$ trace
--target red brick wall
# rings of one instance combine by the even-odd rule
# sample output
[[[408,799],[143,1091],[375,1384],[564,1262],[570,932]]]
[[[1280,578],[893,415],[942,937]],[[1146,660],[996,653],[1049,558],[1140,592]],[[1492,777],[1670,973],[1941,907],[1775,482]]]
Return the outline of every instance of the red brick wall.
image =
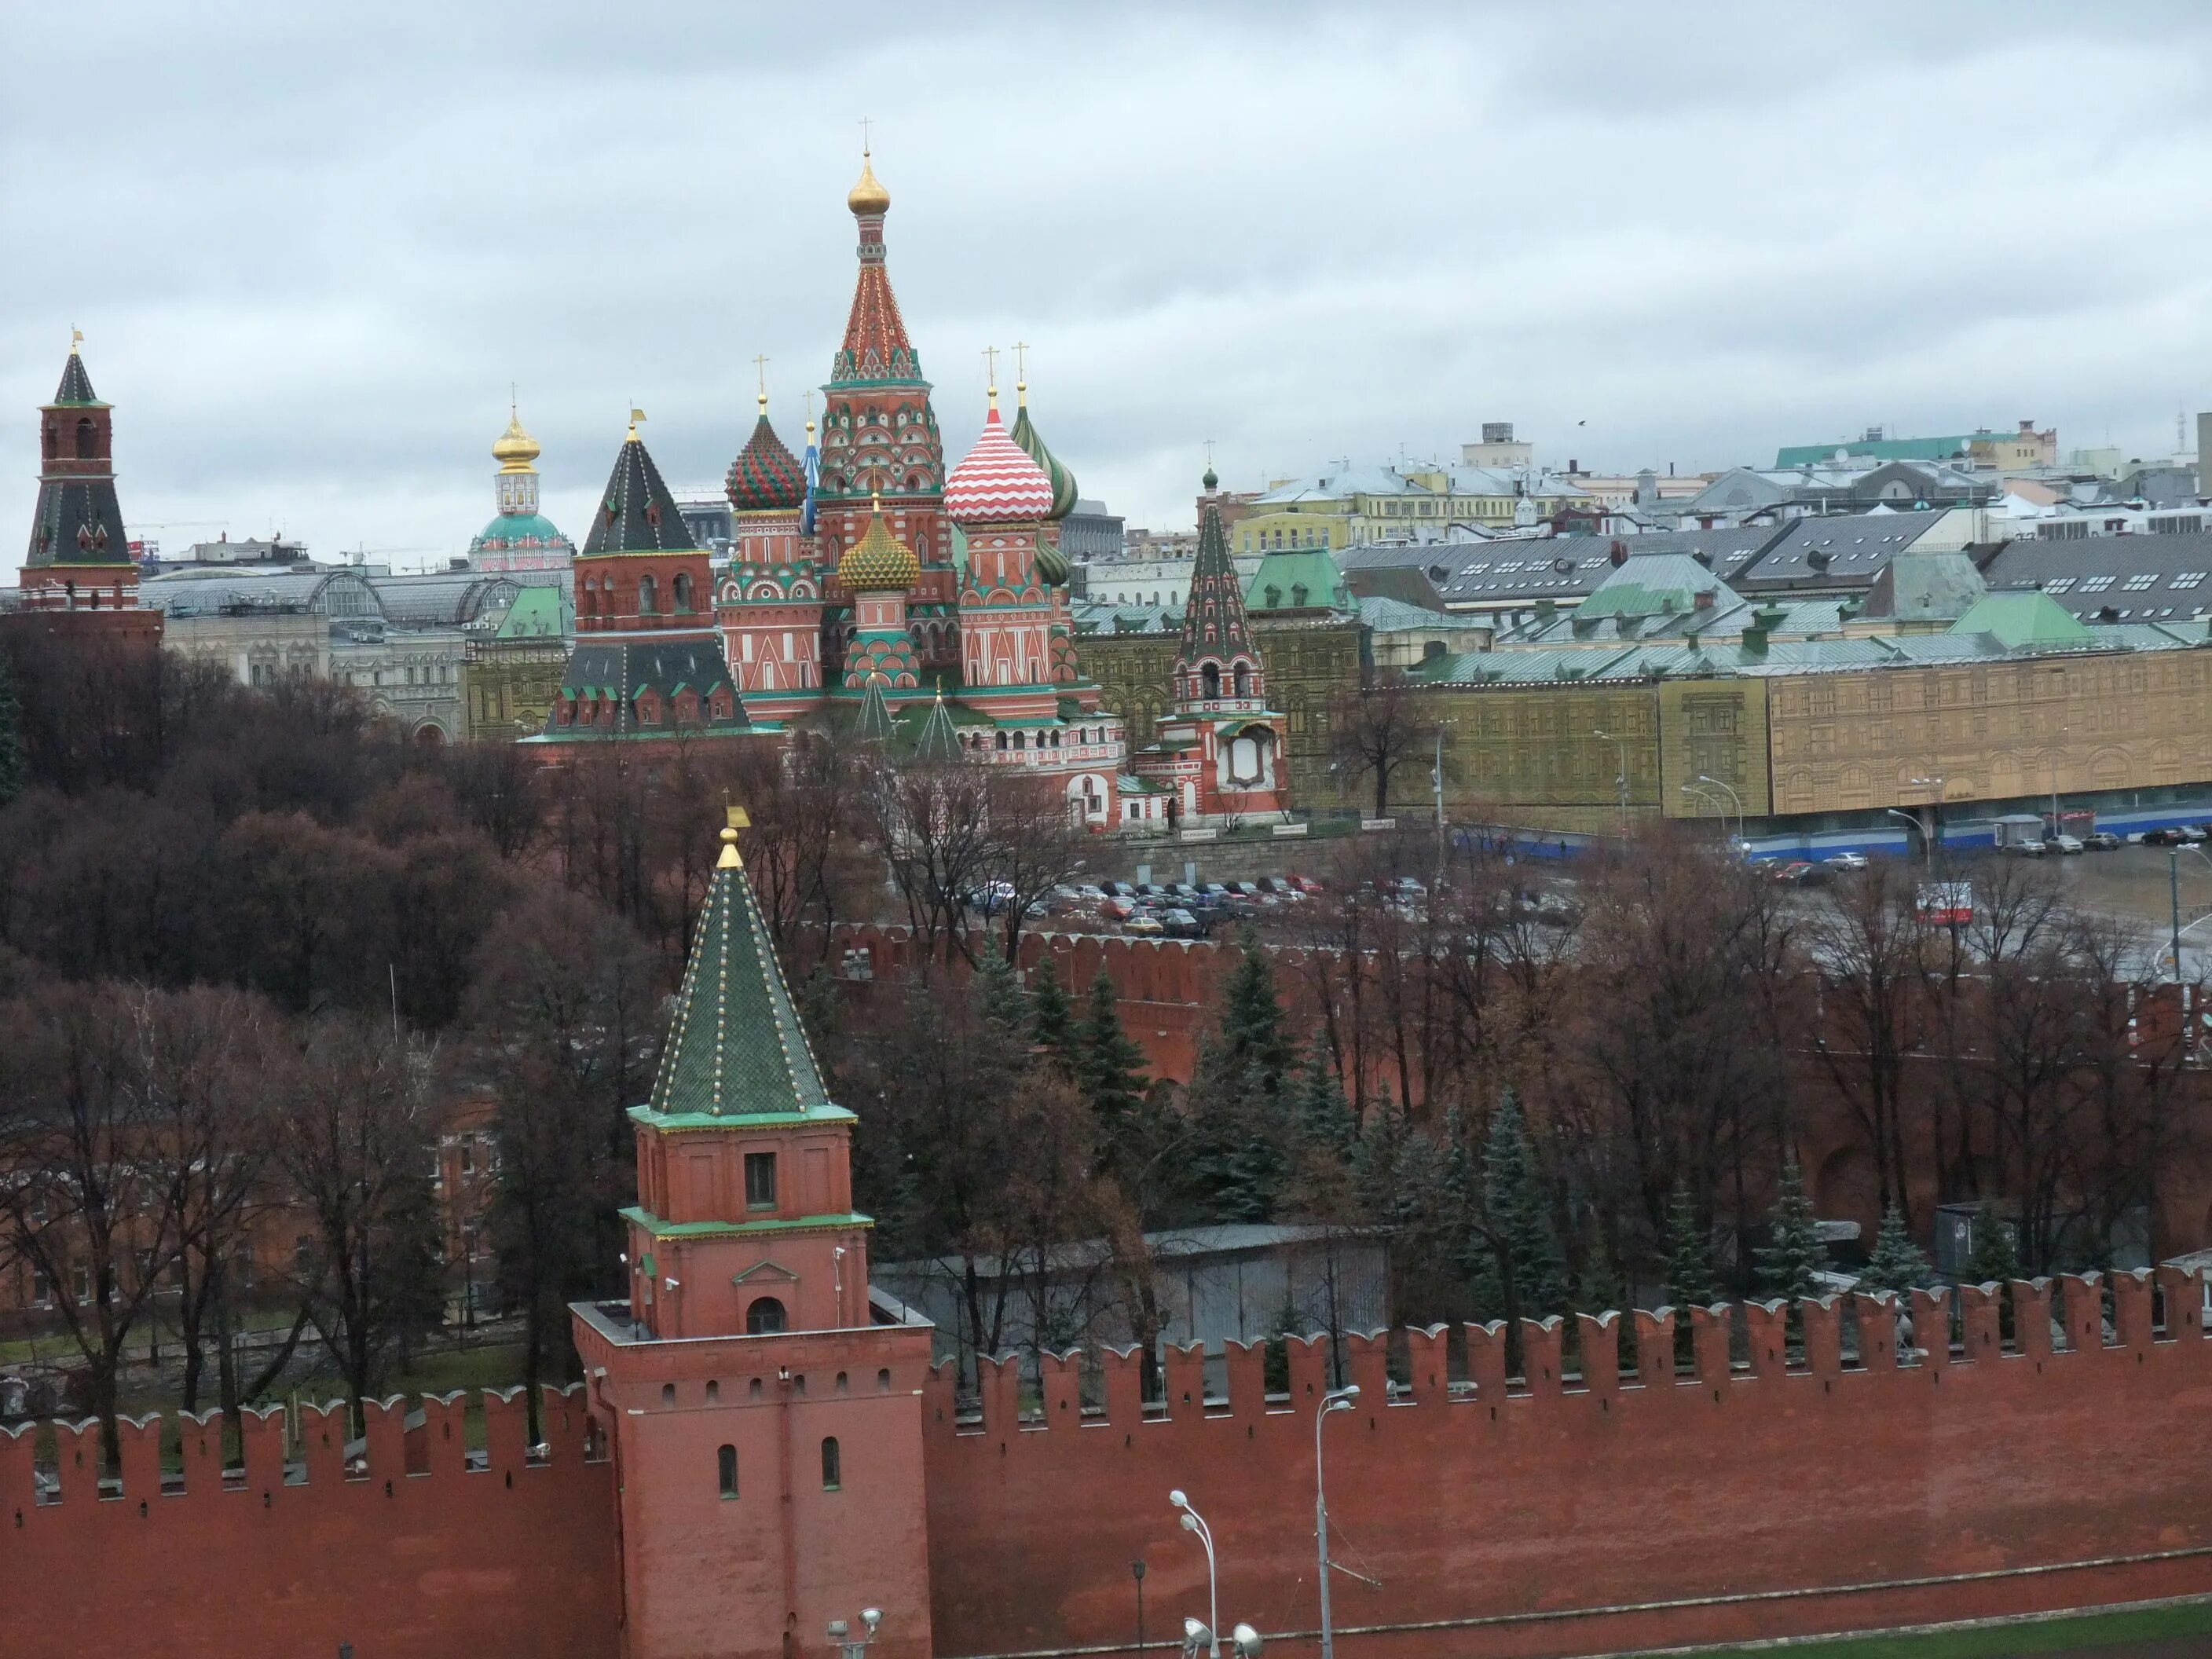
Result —
[[[59,1501],[33,1501],[34,1430],[0,1435],[0,1651],[10,1659],[77,1659],[90,1654],[146,1654],[173,1659],[326,1659],[349,1641],[360,1659],[614,1659],[618,1651],[618,1583],[611,1465],[586,1461],[582,1390],[548,1394],[541,1422],[550,1454],[542,1465],[527,1461],[526,1405],[520,1394],[484,1399],[488,1469],[464,1470],[464,1397],[426,1402],[426,1423],[410,1435],[396,1407],[370,1411],[365,1478],[345,1478],[343,1408],[303,1413],[304,1483],[287,1481],[284,1413],[250,1415],[245,1422],[243,1482],[224,1482],[217,1415],[183,1419],[183,1487],[162,1491],[159,1419],[125,1426],[121,1498],[97,1496],[97,1426],[59,1431]]]
[[[1350,1364],[1364,1397],[1327,1426],[1334,1555],[1384,1587],[1341,1578],[1332,1590],[1338,1627],[1435,1625],[1359,1638],[1370,1658],[1558,1655],[1962,1618],[2212,1589],[2212,1517],[2201,1492],[2212,1458],[2200,1425],[2212,1402],[2212,1358],[2193,1314],[2154,1340],[2147,1280],[2118,1283],[2119,1340],[2107,1347],[2076,1322],[2080,1350],[2051,1352],[2031,1312],[2021,1352],[2000,1351],[1996,1305],[1971,1291],[1964,1352],[1897,1369],[1879,1310],[1862,1306],[1867,1366],[1842,1369],[1837,1307],[1809,1307],[1811,1364],[1785,1371],[1776,1315],[1755,1312],[1752,1367],[1731,1371],[1722,1328],[1700,1315],[1698,1370],[1673,1375],[1671,1344],[1647,1316],[1643,1352],[1669,1362],[1645,1381],[1593,1373],[1562,1388],[1559,1331],[1530,1330],[1529,1389],[1506,1388],[1501,1341],[1469,1332],[1474,1388],[1449,1389],[1444,1332],[1412,1334],[1409,1391],[1385,1405],[1383,1346],[1355,1343]],[[1261,1353],[1231,1349],[1227,1401],[1208,1409],[1192,1353],[1170,1359],[1164,1414],[1141,1412],[1133,1363],[1109,1364],[1103,1413],[1081,1413],[1072,1370],[1048,1376],[1042,1415],[1018,1421],[1011,1373],[987,1376],[982,1422],[956,1425],[942,1376],[926,1412],[937,1654],[948,1656],[1127,1647],[1135,1635],[1131,1561],[1146,1559],[1147,1637],[1157,1643],[1206,1609],[1204,1557],[1167,1502],[1179,1486],[1212,1524],[1219,1550],[1222,1622],[1255,1622],[1276,1653],[1311,1651],[1316,1625],[1311,1402],[1325,1385],[1320,1348],[1295,1351],[1291,1398],[1261,1401]],[[2068,1280],[2074,1309],[2095,1311],[2095,1290]],[[2019,1287],[2027,1307],[2048,1306],[2051,1287]]]

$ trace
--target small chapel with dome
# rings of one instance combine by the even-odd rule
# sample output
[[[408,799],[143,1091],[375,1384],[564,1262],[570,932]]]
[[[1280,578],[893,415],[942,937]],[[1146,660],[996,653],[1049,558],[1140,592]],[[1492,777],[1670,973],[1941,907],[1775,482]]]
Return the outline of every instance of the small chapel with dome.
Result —
[[[491,448],[494,458],[500,465],[495,480],[497,514],[471,542],[468,556],[471,569],[493,573],[568,568],[574,560],[574,544],[540,512],[538,473],[534,464],[542,449],[521,425],[517,410],[511,409],[510,423]]]

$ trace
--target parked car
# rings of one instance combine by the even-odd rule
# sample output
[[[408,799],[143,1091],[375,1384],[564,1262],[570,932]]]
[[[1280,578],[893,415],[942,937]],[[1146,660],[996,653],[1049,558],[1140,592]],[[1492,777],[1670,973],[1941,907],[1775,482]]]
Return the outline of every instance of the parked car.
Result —
[[[1125,924],[1125,931],[1133,935],[1158,938],[1165,933],[1164,926],[1157,915],[1148,912],[1143,912],[1131,916]]]
[[[1218,902],[1232,896],[1233,889],[1227,884],[1216,882],[1201,884],[1200,890],[1202,896],[1211,902]]]
[[[1784,862],[1773,867],[1771,878],[1778,884],[1804,887],[1823,884],[1832,879],[1832,872],[1824,866],[1801,860]]]
[[[1238,897],[1249,899],[1256,897],[1262,890],[1255,883],[1239,880],[1220,884],[1231,894]]]
[[[2039,858],[2045,854],[2045,846],[2041,841],[2020,841],[2005,843],[2000,850],[2006,855],[2031,858]]]
[[[2123,838],[2114,832],[2100,830],[2083,837],[2083,845],[2087,850],[2117,850],[2124,845]]]
[[[2063,854],[2077,854],[2085,851],[2085,843],[2080,839],[2069,834],[2061,832],[2045,836],[2044,844],[2047,851]]]
[[[1161,912],[1159,920],[1164,933],[1172,937],[1190,939],[1205,938],[1208,930],[1193,912],[1188,908],[1176,908]]]
[[[1103,899],[1099,905],[1099,914],[1107,920],[1119,921],[1129,920],[1136,912],[1136,905],[1133,900],[1117,896]]]
[[[1870,867],[1867,856],[1858,852],[1844,852],[1831,855],[1822,861],[1828,867],[1836,871],[1863,872]]]
[[[1325,894],[1328,890],[1322,883],[1309,876],[1294,873],[1287,878],[1291,890],[1300,895],[1316,896]]]

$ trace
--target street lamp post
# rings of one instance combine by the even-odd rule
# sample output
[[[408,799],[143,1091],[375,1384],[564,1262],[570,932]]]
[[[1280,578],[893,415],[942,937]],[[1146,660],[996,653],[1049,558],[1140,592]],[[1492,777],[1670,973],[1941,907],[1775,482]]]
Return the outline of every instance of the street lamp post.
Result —
[[[1619,823],[1623,839],[1626,837],[1628,811],[1628,769],[1627,746],[1630,740],[1628,737],[1616,735],[1601,729],[1593,728],[1591,734],[1597,738],[1614,744],[1617,748],[1618,766],[1616,781]]]
[[[830,1621],[826,1630],[830,1642],[840,1650],[841,1659],[863,1659],[867,1649],[877,1636],[883,1615],[878,1608],[868,1607],[860,1611],[860,1619],[866,1634],[856,1639],[852,1638],[848,1622],[842,1619]]]
[[[1915,816],[1899,809],[1886,809],[1888,815],[1899,818],[1918,833],[1922,840],[1925,861],[1932,869],[1933,859],[1933,842],[1925,825]]]
[[[1146,1563],[1140,1558],[1132,1561],[1130,1569],[1135,1586],[1136,1603],[1137,1648],[1140,1657],[1146,1644],[1143,1584],[1146,1571]]]
[[[1735,805],[1737,820],[1737,842],[1740,847],[1743,844],[1747,834],[1743,804],[1740,795],[1735,787],[1723,781],[1702,774],[1698,775],[1696,781],[1725,792]]]
[[[1209,1582],[1209,1617],[1205,1632],[1207,1639],[1209,1659],[1220,1659],[1218,1608],[1218,1582],[1214,1544],[1207,1525],[1190,1504],[1186,1494],[1178,1488],[1170,1492],[1170,1504],[1181,1511],[1180,1526],[1195,1534],[1202,1544],[1207,1562]],[[1186,1640],[1193,1634],[1186,1625]]]
[[[1942,774],[1931,776],[1916,777],[1909,781],[1913,787],[1934,789],[1935,799],[1930,811],[1930,818],[1933,827],[1928,843],[1929,861],[1932,868],[1935,848],[1942,841],[1942,830],[1941,812],[1947,793],[1948,777]]]
[[[1323,1476],[1322,1427],[1329,1414],[1352,1409],[1361,1390],[1355,1383],[1326,1393],[1316,1413],[1315,1430],[1316,1494],[1316,1531],[1319,1569],[1320,1643],[1321,1659],[1334,1659],[1330,1595],[1328,1520]]]

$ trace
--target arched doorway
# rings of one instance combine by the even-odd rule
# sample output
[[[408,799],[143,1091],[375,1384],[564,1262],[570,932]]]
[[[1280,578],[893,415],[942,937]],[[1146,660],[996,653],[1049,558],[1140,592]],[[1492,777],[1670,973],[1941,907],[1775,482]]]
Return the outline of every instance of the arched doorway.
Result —
[[[755,1299],[747,1308],[745,1318],[747,1334],[780,1334],[787,1328],[787,1314],[783,1304],[777,1297],[763,1296]]]

